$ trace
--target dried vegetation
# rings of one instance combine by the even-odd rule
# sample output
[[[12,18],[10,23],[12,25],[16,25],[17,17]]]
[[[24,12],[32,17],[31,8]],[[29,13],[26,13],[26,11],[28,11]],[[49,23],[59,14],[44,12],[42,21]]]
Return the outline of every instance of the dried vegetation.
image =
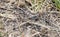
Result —
[[[0,37],[60,37],[60,10],[57,9],[52,1],[53,0],[0,0]]]

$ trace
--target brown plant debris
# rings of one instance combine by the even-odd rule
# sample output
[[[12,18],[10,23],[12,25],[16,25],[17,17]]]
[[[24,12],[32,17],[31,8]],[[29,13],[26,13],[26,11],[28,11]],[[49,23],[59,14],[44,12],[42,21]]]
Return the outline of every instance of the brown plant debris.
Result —
[[[55,7],[53,2],[51,1],[53,0],[0,0],[0,37],[60,37],[60,11],[55,8],[57,7]]]

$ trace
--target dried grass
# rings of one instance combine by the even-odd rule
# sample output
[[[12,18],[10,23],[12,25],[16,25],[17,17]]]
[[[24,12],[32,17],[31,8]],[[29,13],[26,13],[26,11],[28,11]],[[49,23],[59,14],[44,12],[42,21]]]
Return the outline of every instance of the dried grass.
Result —
[[[0,18],[1,18],[1,20],[3,24],[4,29],[3,30],[1,30],[3,32],[6,33],[3,35],[4,37],[60,37],[60,32],[59,31],[60,31],[60,11],[57,11],[57,9],[55,8],[55,6],[53,5],[52,0],[25,0],[23,1],[23,0],[17,0],[17,1],[16,0],[5,0],[4,2],[3,0],[0,0],[0,3],[2,3],[2,4],[0,4],[0,16],[1,16]],[[0,27],[2,27],[0,22]],[[2,4],[4,4],[2,5]],[[7,1],[7,2],[6,2]],[[9,1],[9,2],[8,1]],[[15,3],[14,3],[15,2]],[[28,5],[29,4],[29,5]],[[52,34],[53,34],[53,35]]]

